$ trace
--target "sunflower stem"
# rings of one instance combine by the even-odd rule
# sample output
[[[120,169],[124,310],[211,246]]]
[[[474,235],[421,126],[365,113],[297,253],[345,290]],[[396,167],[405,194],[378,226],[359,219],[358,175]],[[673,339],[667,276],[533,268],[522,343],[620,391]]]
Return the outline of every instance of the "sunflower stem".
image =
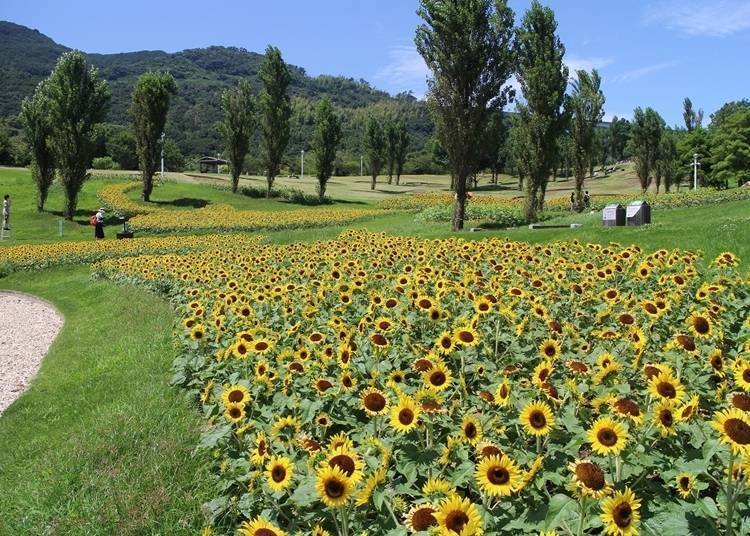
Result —
[[[733,490],[734,453],[730,446],[729,462],[726,488],[725,492],[727,499],[726,528],[726,536],[731,536],[734,534],[733,529],[733,519],[735,499]]]
[[[341,536],[349,536],[348,523],[348,513],[345,507],[341,507],[340,509],[341,517],[341,522],[343,531],[343,535]]]
[[[579,503],[579,514],[580,514],[577,532],[577,536],[582,536],[585,523],[585,512],[586,514],[585,502],[586,500],[584,496],[581,496]]]
[[[394,512],[389,500],[387,500],[387,499],[383,501],[394,522],[396,528],[397,528],[401,525],[400,524]]]
[[[621,479],[622,461],[619,455],[618,454],[615,458],[615,483],[619,483]]]
[[[536,437],[536,447],[537,455],[540,456],[542,452],[542,437],[538,434]]]

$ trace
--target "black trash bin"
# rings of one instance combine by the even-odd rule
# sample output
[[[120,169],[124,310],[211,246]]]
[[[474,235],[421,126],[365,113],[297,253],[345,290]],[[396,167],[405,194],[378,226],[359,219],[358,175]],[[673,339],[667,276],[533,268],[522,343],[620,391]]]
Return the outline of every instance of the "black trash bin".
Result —
[[[627,225],[631,226],[636,226],[651,223],[651,212],[650,205],[645,201],[634,201],[628,204],[626,213]]]
[[[607,204],[602,211],[602,222],[604,226],[625,226],[626,222],[626,209],[621,204]]]

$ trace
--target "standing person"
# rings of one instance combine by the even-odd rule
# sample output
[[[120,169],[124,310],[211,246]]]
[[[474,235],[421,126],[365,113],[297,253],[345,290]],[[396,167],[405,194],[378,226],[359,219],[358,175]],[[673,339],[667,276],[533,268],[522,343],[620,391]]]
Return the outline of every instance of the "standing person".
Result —
[[[100,208],[95,215],[95,236],[96,240],[104,239],[105,236],[103,228],[104,222],[104,214],[105,210],[104,208]]]
[[[10,230],[10,222],[9,224],[10,216],[10,207],[11,209],[10,195],[5,193],[3,200],[3,213],[2,211],[3,219],[3,230]]]
[[[586,190],[583,199],[585,208],[590,208],[590,205],[591,197],[588,191],[589,190]]]
[[[573,211],[575,210],[575,193],[573,192],[571,192],[570,197],[570,210]]]

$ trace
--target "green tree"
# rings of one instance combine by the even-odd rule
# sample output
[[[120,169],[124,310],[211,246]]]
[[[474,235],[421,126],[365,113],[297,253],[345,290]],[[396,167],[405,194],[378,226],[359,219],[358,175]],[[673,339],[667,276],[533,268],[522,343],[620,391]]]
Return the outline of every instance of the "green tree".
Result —
[[[341,141],[341,130],[340,121],[329,99],[325,97],[320,102],[317,108],[315,129],[312,141],[312,147],[315,154],[315,161],[318,184],[318,192],[319,198],[322,202],[325,196],[327,182],[333,173],[338,147]]]
[[[655,168],[662,136],[665,126],[665,122],[655,110],[648,108],[644,111],[640,107],[635,109],[630,134],[629,148],[635,160],[636,171],[643,192],[645,193],[650,186]]]
[[[568,80],[568,69],[563,62],[565,48],[557,34],[557,23],[553,11],[534,0],[531,7],[524,15],[516,36],[519,60],[518,77],[526,103],[518,106],[519,118],[519,128],[522,139],[522,163],[527,166],[526,172],[527,176],[525,214],[528,220],[535,220],[537,212],[543,209],[547,185],[556,149],[556,141],[566,126],[567,118],[563,108]]]
[[[687,131],[690,132],[697,128],[701,128],[703,119],[703,109],[696,111],[693,107],[692,102],[690,98],[686,97],[683,102],[683,118]]]
[[[400,184],[400,178],[403,173],[406,161],[408,151],[411,141],[406,124],[404,120],[399,120],[396,124],[395,155],[396,186]]]
[[[693,168],[694,154],[698,154],[701,165],[698,170],[698,180],[699,184],[710,184],[712,175],[711,162],[711,136],[709,130],[705,128],[695,128],[691,132],[687,132],[682,135],[677,142],[677,147],[679,163],[679,172],[675,180],[676,185],[679,188],[683,179],[687,179],[688,184],[692,184],[693,176]]]
[[[133,120],[137,151],[142,178],[143,186],[142,194],[144,201],[148,202],[153,189],[153,175],[160,166],[162,133],[164,132],[171,97],[177,93],[177,87],[173,76],[166,72],[153,72],[149,71],[141,75],[135,83],[132,93],[132,100],[130,111]]]
[[[428,82],[428,102],[441,142],[447,153],[455,183],[455,197],[452,224],[453,231],[462,229],[464,225],[468,178],[475,170],[481,154],[481,140],[488,118],[493,111],[501,109],[513,96],[513,92],[506,84],[514,69],[514,15],[505,0],[421,0],[418,14],[424,22],[417,28],[415,40],[417,49],[433,73]]]
[[[255,105],[254,98],[249,81],[241,80],[237,87],[225,90],[222,95],[222,102],[223,118],[219,125],[219,129],[224,139],[225,149],[228,158],[232,181],[232,192],[236,194],[245,158],[249,150],[250,142],[255,126]]]
[[[627,119],[614,116],[610,124],[608,131],[608,138],[607,143],[609,155],[616,162],[625,160],[626,150],[630,134],[630,123]]]
[[[180,172],[184,170],[186,166],[186,160],[177,143],[171,139],[166,139],[164,146],[164,165],[167,170],[172,171]]]
[[[740,109],[750,110],[750,99],[743,99],[739,101],[731,101],[724,104],[721,108],[711,115],[711,121],[710,128],[713,129],[719,128],[726,119]]]
[[[584,70],[578,70],[572,85],[572,95],[569,100],[570,118],[570,133],[573,143],[573,158],[575,173],[575,200],[577,208],[580,212],[584,208],[583,189],[586,174],[594,163],[594,142],[596,129],[604,114],[603,108],[605,100],[601,87],[601,77],[595,69],[590,73]]]
[[[714,183],[726,187],[730,180],[736,180],[738,187],[750,180],[750,110],[740,107],[723,119],[719,126],[715,128],[712,137],[711,151],[712,179]]]
[[[386,141],[386,162],[385,166],[388,174],[388,184],[392,184],[393,175],[395,170],[396,164],[397,139],[398,135],[396,122],[391,119],[386,120],[384,129]]]
[[[496,111],[491,114],[486,126],[484,141],[484,160],[491,173],[491,182],[497,185],[499,171],[507,134],[506,128],[502,112]]]
[[[107,82],[99,79],[96,68],[86,66],[84,55],[79,51],[70,51],[61,56],[47,82],[45,91],[49,100],[48,112],[52,129],[50,140],[55,162],[66,197],[64,216],[71,221],[76,213],[78,193],[87,177],[87,170],[93,158],[95,126],[103,121],[110,96],[109,88]]]
[[[39,212],[43,211],[50,187],[54,179],[55,165],[51,144],[52,128],[48,115],[49,105],[45,81],[37,86],[33,95],[24,99],[22,103],[20,117],[23,124],[25,137],[30,147],[32,155],[31,169],[33,178],[37,187],[37,208]]]
[[[371,177],[371,190],[374,190],[378,176],[381,172],[387,158],[387,143],[385,133],[381,124],[374,116],[370,116],[367,123],[364,139],[364,148]]]
[[[663,179],[665,193],[669,193],[672,185],[679,182],[678,178],[680,171],[680,164],[677,146],[677,136],[675,132],[670,129],[666,129],[661,137],[655,169],[656,189],[658,194],[660,186]]]
[[[125,130],[120,130],[108,136],[106,140],[106,148],[107,154],[113,158],[119,165],[120,169],[129,170],[134,170],[138,168],[138,161],[136,139],[132,132]]]
[[[288,68],[282,57],[279,49],[269,45],[265,52],[265,57],[259,71],[262,87],[259,104],[261,121],[262,158],[266,168],[267,190],[267,198],[270,198],[273,183],[280,170],[285,152],[289,141],[291,108],[288,87],[291,81],[291,76]]]

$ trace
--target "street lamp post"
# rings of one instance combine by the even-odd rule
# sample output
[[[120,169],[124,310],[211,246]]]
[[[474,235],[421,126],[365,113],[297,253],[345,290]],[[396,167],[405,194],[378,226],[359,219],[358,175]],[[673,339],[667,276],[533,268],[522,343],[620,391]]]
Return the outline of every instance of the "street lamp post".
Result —
[[[160,176],[162,182],[164,179],[164,150],[165,134],[164,131],[161,135],[160,139],[161,145],[161,165]]]
[[[304,149],[302,150],[301,151],[301,179],[304,179],[304,153],[305,153]]]
[[[362,177],[364,176],[363,171],[363,156],[361,156],[360,159],[360,176]]]
[[[697,184],[698,168],[701,164],[698,161],[698,157],[701,156],[697,153],[694,153],[693,158],[693,162],[692,166],[693,168],[693,190],[697,190]]]

